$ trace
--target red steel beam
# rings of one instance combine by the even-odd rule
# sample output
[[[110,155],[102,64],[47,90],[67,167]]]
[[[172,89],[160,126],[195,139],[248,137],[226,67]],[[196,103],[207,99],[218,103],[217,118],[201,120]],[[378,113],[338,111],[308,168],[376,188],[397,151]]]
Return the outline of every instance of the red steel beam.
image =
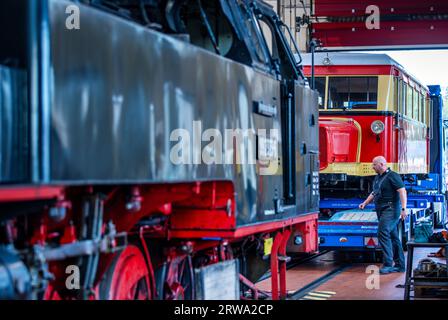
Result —
[[[443,48],[448,47],[448,2],[444,0],[425,0],[410,2],[406,0],[378,0],[373,2],[365,0],[315,0],[314,5],[313,22],[311,27],[312,37],[320,40],[323,48],[336,48],[340,49],[363,48]],[[366,19],[370,16],[374,17],[374,21],[379,23],[379,29],[370,29],[366,25]],[[367,9],[371,5],[375,6],[377,10]],[[378,14],[377,18],[373,13]]]
[[[63,195],[64,191],[64,187],[50,186],[32,186],[10,187],[5,187],[0,187],[0,202],[8,202],[25,201],[40,200],[55,199]]]
[[[280,247],[283,239],[283,233],[281,232],[277,232],[274,238],[273,244],[272,246],[270,259],[271,269],[271,284],[272,300],[279,300],[278,274],[279,268],[278,256],[279,250]]]
[[[363,22],[325,23],[316,23],[312,25],[312,31],[313,37],[320,40],[323,47],[329,48],[370,47],[395,47],[399,46],[404,47],[448,47],[448,21],[440,20],[431,21],[390,21],[380,22],[380,29],[375,29],[369,30]]]
[[[250,235],[264,232],[268,232],[293,225],[295,224],[318,219],[318,213],[311,213],[289,218],[283,220],[266,222],[248,226],[238,227],[237,229],[233,230],[189,229],[181,230],[182,229],[168,230],[169,238],[187,238],[191,239],[206,238],[214,238],[237,239]]]
[[[402,15],[403,14],[439,14],[448,12],[448,2],[445,0],[422,0],[418,1],[400,0],[377,0],[373,1],[361,0],[344,0],[340,1],[336,0],[314,0],[314,12],[315,16],[324,17],[339,17],[362,16],[366,15],[366,8],[370,5],[375,5],[379,8],[381,13],[386,14]]]
[[[285,260],[279,260],[279,264],[280,290],[280,299],[284,300],[287,296],[286,279],[286,267],[287,261]],[[282,240],[279,249],[279,254],[284,257],[286,258],[286,250],[287,244],[291,234],[291,229],[287,229],[282,232]]]

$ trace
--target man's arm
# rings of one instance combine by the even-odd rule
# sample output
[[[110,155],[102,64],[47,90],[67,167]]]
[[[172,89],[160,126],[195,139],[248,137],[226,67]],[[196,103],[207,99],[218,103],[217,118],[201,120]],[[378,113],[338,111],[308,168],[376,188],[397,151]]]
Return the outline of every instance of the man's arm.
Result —
[[[359,206],[360,209],[364,209],[374,198],[374,196],[373,192],[372,192],[363,203],[362,202]]]
[[[404,220],[406,218],[407,214],[406,208],[407,204],[407,193],[405,188],[403,187],[397,190],[397,191],[399,194],[402,210],[401,211],[401,218]]]

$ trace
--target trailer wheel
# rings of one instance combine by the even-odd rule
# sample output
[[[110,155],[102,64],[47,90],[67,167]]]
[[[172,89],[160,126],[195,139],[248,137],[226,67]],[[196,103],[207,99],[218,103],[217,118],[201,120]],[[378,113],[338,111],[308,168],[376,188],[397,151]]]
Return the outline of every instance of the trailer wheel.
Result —
[[[104,300],[147,300],[152,299],[148,268],[144,257],[141,251],[135,245],[129,245],[122,251],[115,256],[111,264],[106,271],[99,285],[99,299]]]

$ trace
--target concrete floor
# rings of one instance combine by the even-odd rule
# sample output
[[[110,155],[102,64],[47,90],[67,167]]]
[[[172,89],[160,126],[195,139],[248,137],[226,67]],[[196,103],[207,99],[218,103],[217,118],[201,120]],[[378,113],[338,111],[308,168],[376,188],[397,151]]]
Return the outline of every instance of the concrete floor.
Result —
[[[396,285],[403,285],[405,281],[405,273],[393,273],[385,275],[372,275],[367,268],[373,265],[379,268],[381,264],[377,263],[353,263],[341,272],[335,275],[322,284],[314,288],[305,296],[301,299],[308,300],[402,300],[404,295],[404,288],[397,288]],[[335,256],[333,252],[331,252],[298,266],[287,271],[287,289],[290,293],[294,292],[328,273],[342,264]],[[420,260],[427,257],[429,253],[438,251],[438,248],[420,248],[414,250],[414,269]],[[270,291],[270,278],[258,283],[257,287],[263,290]],[[437,262],[445,262],[445,258],[430,258]],[[413,292],[410,293],[412,298]]]

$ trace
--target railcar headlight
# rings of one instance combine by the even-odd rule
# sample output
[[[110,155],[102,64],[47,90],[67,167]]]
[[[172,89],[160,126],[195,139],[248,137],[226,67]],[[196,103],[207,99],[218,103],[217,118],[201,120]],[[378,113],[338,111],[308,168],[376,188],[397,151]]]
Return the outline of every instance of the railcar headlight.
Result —
[[[371,129],[374,134],[379,134],[383,132],[385,128],[385,126],[383,122],[379,120],[375,120],[377,121],[373,121],[371,125]]]

